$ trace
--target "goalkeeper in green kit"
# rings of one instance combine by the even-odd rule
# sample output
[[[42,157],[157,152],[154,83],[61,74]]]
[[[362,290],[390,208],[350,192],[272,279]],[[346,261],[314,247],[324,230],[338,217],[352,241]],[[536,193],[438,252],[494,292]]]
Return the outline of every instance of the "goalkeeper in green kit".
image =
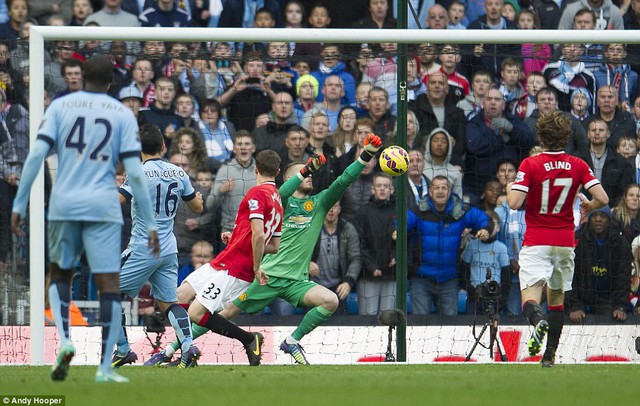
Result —
[[[280,190],[284,211],[280,249],[278,253],[266,255],[261,264],[261,269],[267,274],[268,282],[262,285],[255,279],[247,290],[218,314],[229,320],[242,311],[252,314],[258,313],[278,297],[282,298],[297,307],[313,307],[306,314],[297,328],[280,345],[281,350],[289,354],[300,364],[309,364],[299,341],[306,335],[325,322],[337,308],[339,301],[335,293],[323,286],[309,280],[309,266],[313,251],[322,229],[324,220],[328,211],[343,195],[345,191],[357,178],[382,145],[381,139],[370,132],[364,142],[364,149],[358,159],[354,162],[326,189],[313,196],[308,195],[313,191],[311,176],[307,177],[295,190]],[[301,170],[302,164],[292,164],[285,169],[284,179],[294,176]],[[253,350],[259,354],[260,347]]]

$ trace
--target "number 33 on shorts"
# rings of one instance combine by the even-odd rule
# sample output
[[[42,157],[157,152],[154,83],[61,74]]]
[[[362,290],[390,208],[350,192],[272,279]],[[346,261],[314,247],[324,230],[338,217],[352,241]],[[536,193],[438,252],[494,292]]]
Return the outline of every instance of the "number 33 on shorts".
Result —
[[[221,292],[221,289],[216,287],[215,283],[211,283],[208,288],[203,291],[202,296],[210,300],[215,300]]]

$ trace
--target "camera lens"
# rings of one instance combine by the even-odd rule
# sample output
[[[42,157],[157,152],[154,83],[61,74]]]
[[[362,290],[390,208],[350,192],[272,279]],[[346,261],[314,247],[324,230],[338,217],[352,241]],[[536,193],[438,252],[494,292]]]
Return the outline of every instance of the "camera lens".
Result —
[[[490,294],[494,294],[498,292],[499,290],[499,286],[497,282],[493,281],[492,281],[487,284],[487,290]]]

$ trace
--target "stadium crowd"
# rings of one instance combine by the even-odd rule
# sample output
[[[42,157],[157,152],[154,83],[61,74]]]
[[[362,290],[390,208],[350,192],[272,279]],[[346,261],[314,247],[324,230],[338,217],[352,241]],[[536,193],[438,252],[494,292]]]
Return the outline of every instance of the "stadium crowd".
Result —
[[[370,131],[381,137],[385,146],[397,143],[397,44],[349,44],[274,42],[235,43],[215,42],[215,27],[296,28],[396,28],[392,0],[309,1],[299,0],[0,0],[0,270],[24,262],[12,243],[9,224],[12,203],[29,146],[28,124],[29,94],[29,26],[38,25],[141,27],[211,27],[212,41],[189,43],[98,41],[56,41],[48,44],[45,59],[45,95],[45,103],[83,88],[83,61],[98,52],[111,57],[115,79],[109,93],[132,109],[140,125],[153,124],[162,132],[167,150],[166,159],[183,168],[207,203],[201,215],[179,209],[175,223],[181,280],[224,248],[219,233],[232,230],[238,204],[256,181],[254,155],[269,148],[281,155],[280,186],[286,164],[306,161],[312,154],[323,153],[328,161],[313,177],[314,194],[325,189],[361,154],[365,137]],[[561,109],[572,121],[573,137],[564,150],[586,161],[610,197],[610,207],[581,220],[578,200],[574,206],[577,248],[574,282],[565,307],[571,321],[580,324],[588,313],[608,314],[618,320],[640,310],[637,269],[640,228],[640,95],[638,81],[640,44],[575,44],[465,45],[420,43],[409,46],[407,144],[411,158],[406,191],[409,220],[409,310],[416,315],[437,312],[449,316],[477,309],[476,289],[487,278],[500,284],[500,309],[504,314],[521,314],[518,257],[525,228],[524,211],[510,209],[505,200],[507,184],[515,180],[520,160],[540,152],[535,124],[541,114]],[[337,293],[344,313],[376,314],[395,305],[395,182],[372,161],[328,215],[314,251],[309,277]],[[412,29],[531,29],[640,30],[640,0],[410,0],[419,18],[408,17]],[[271,305],[271,313],[288,314],[296,311],[278,300]],[[493,231],[488,241],[470,236],[483,227]],[[48,159],[48,184],[55,180],[55,158]],[[76,286],[76,299],[91,297],[86,286]],[[27,282],[26,273],[15,284]],[[129,239],[125,230],[123,248]]]

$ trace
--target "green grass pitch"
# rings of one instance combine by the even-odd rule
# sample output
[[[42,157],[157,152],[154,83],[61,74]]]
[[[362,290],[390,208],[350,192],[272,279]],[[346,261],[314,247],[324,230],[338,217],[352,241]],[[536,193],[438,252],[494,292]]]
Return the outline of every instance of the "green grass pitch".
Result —
[[[430,365],[371,364],[342,366],[264,366],[255,368],[234,365],[204,366],[186,370],[138,367],[123,367],[119,372],[132,380],[127,384],[97,384],[93,382],[95,367],[73,366],[65,382],[52,382],[49,377],[49,367],[0,367],[0,400],[6,395],[66,395],[66,406],[131,405],[232,405],[236,406],[291,405],[301,406],[312,405],[334,406],[339,405],[443,405],[447,406],[470,405],[581,405],[616,405],[635,404],[638,399],[638,365],[623,364],[557,365],[550,369],[543,369],[537,364],[498,364]]]

